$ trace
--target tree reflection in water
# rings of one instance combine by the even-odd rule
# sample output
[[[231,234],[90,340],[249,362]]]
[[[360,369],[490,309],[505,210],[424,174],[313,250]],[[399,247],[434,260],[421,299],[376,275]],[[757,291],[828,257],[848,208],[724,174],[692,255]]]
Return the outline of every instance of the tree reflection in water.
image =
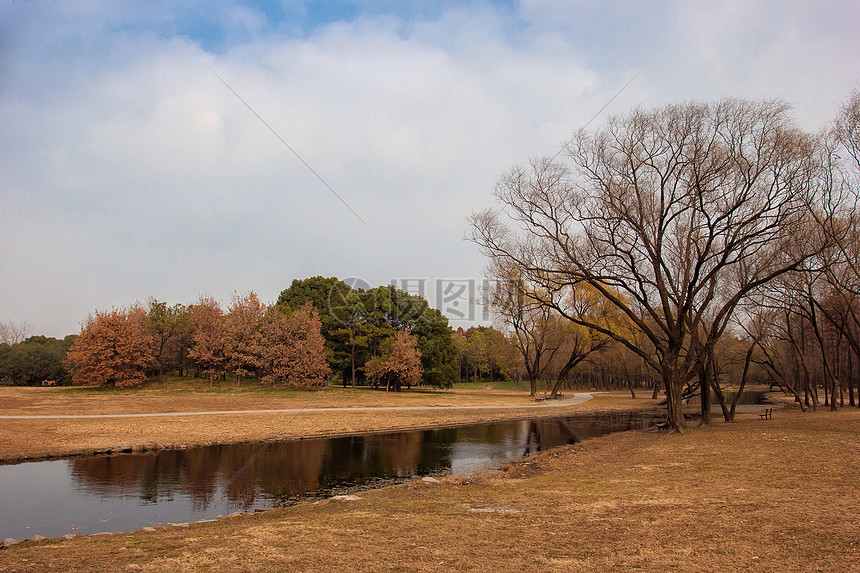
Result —
[[[557,417],[429,430],[333,438],[206,446],[184,450],[166,450],[154,453],[70,459],[72,481],[85,493],[102,497],[137,497],[142,505],[168,503],[179,496],[189,499],[195,512],[205,512],[214,504],[224,499],[228,510],[262,508],[290,504],[304,497],[331,495],[358,487],[369,487],[387,481],[449,470],[472,464],[499,462],[528,455],[593,436],[653,424],[654,417],[626,412],[568,418],[562,424]]]

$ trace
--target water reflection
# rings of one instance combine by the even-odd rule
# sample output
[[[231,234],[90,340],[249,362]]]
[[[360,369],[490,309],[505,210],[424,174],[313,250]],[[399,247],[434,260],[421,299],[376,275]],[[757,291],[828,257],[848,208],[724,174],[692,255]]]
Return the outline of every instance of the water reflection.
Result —
[[[628,429],[652,426],[656,415],[617,413],[559,420],[551,418],[438,429],[322,439],[208,446],[179,451],[96,457],[0,466],[3,494],[0,498],[0,536],[27,537],[37,533],[48,536],[68,534],[73,526],[83,533],[128,530],[151,524],[207,519],[239,510],[262,509],[286,505],[311,496],[329,496],[413,476],[444,472],[461,474],[585,438]]]
[[[287,491],[291,495],[317,491],[320,487],[319,478],[327,448],[324,440],[278,442],[261,450],[261,444],[216,445],[180,451],[162,451],[152,454],[70,459],[71,475],[76,487],[87,494],[104,497],[136,495],[143,503],[160,503],[172,501],[176,496],[186,496],[196,512],[208,509],[219,492],[228,501],[228,509],[249,509],[254,507],[258,497],[273,497]]]

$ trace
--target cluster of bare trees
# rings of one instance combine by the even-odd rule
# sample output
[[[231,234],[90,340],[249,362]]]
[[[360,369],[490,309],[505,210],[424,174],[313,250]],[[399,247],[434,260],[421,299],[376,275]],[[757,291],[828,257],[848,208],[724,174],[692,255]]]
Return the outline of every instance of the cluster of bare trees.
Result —
[[[243,296],[235,293],[226,314],[217,301],[210,297],[202,297],[195,305],[171,305],[151,299],[148,311],[139,305],[107,311],[98,311],[89,317],[67,354],[74,384],[129,385],[145,380],[150,374],[185,370],[208,376],[211,382],[232,372],[238,381],[244,376],[259,378],[263,383],[283,384],[299,388],[316,387],[327,383],[330,371],[327,361],[320,320],[315,309],[309,304],[292,311],[266,305],[252,292]]]
[[[681,400],[695,390],[701,394],[703,418],[708,422],[713,395],[718,399],[727,418],[734,414],[719,382],[720,347],[730,338],[745,340],[748,348],[742,383],[756,361],[767,363],[774,376],[786,375],[785,347],[800,335],[802,345],[816,340],[825,377],[818,381],[807,365],[810,393],[821,383],[829,384],[831,397],[845,382],[857,357],[856,341],[858,144],[857,124],[859,96],[854,95],[833,127],[817,135],[798,129],[783,102],[727,99],[708,104],[686,103],[650,110],[638,109],[610,120],[596,132],[579,131],[566,146],[565,160],[536,159],[505,174],[494,192],[501,206],[472,215],[472,238],[490,259],[490,273],[500,286],[492,301],[518,339],[531,378],[537,378],[546,344],[529,334],[538,323],[540,332],[551,331],[548,320],[574,330],[567,353],[571,364],[611,343],[625,348],[659,378],[666,395],[668,426],[681,431],[685,426]]]
[[[860,231],[858,206],[860,202],[860,92],[855,92],[846,104],[832,128],[823,134],[821,157],[827,179],[822,187],[822,198],[811,206],[810,213],[815,225],[810,231],[827,237],[827,245],[808,261],[801,272],[788,275],[762,289],[756,302],[759,306],[751,336],[756,342],[761,355],[760,362],[767,370],[776,384],[793,393],[801,406],[817,409],[820,400],[818,388],[824,388],[824,404],[834,409],[845,404],[846,393],[849,405],[860,405],[860,396],[854,394],[860,369]]]

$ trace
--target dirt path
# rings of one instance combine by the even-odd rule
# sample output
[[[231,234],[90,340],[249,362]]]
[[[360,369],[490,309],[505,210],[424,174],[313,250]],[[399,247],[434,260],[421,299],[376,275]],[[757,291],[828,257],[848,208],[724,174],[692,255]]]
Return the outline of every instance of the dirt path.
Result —
[[[514,409],[518,410],[534,408],[551,411],[556,407],[579,405],[593,398],[592,393],[577,393],[572,398],[550,402],[544,402],[532,405],[494,405],[490,404],[478,406],[474,405],[457,406],[453,405],[431,406],[399,406],[304,408],[269,409],[209,411],[137,413],[97,414],[79,414],[65,415],[57,414],[35,415],[0,415],[0,419],[11,420],[64,419],[136,418],[171,417],[217,415],[238,415],[259,414],[337,412],[375,412],[461,410],[501,410]]]

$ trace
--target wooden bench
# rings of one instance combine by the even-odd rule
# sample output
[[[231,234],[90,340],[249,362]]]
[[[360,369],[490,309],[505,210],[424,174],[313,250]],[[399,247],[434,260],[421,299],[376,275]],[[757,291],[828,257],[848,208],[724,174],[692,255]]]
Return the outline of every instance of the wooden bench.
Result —
[[[772,419],[772,412],[773,408],[767,408],[759,414],[761,419],[764,420]]]

